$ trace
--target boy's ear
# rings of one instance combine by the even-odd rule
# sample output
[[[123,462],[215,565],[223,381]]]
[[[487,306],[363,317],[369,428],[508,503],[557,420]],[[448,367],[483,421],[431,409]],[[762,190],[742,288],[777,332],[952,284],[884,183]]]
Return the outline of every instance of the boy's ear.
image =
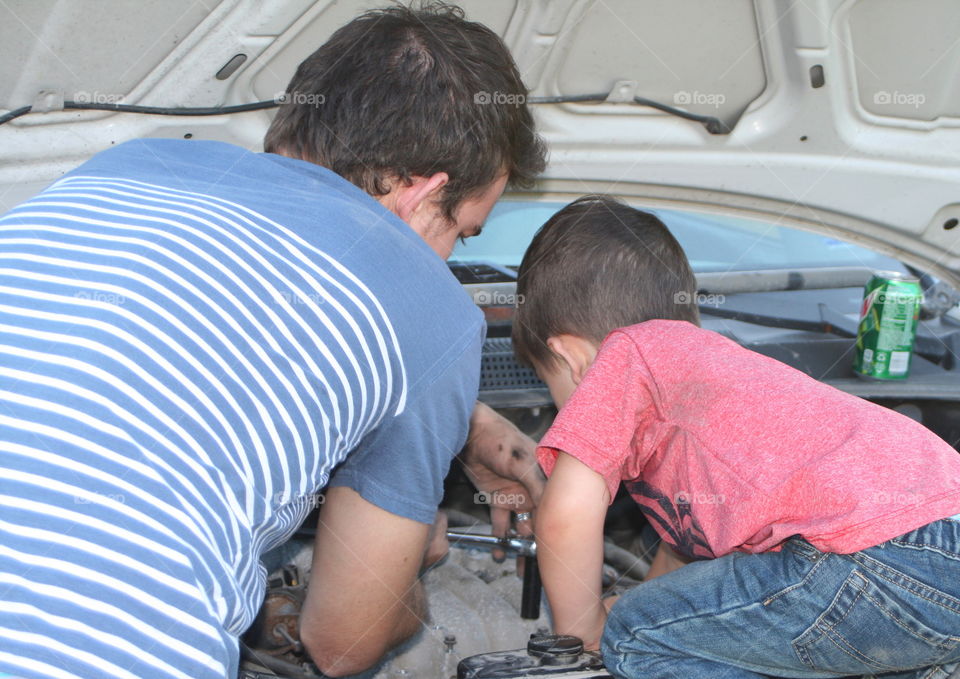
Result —
[[[588,340],[572,335],[564,334],[547,338],[547,345],[550,349],[569,370],[571,379],[575,385],[578,385],[592,363],[596,353],[596,349]]]

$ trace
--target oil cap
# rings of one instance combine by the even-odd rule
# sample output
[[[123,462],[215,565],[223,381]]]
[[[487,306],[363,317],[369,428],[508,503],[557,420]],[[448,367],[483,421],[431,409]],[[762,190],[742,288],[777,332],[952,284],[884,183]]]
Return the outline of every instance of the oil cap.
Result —
[[[557,665],[575,662],[583,652],[583,642],[577,636],[548,634],[532,636],[527,645],[527,650],[530,655],[539,659],[543,665]]]

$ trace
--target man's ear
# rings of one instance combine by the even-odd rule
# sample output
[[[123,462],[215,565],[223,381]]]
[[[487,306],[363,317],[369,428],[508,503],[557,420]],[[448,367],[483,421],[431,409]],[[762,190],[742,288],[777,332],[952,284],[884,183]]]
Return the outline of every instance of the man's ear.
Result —
[[[413,216],[427,201],[436,200],[443,188],[449,181],[448,173],[440,172],[427,177],[413,177],[409,185],[402,185],[395,189],[396,193],[395,212],[403,221],[409,222]]]
[[[589,340],[572,335],[564,334],[556,336],[552,336],[547,339],[547,345],[550,349],[569,369],[571,379],[575,385],[579,384],[592,362],[596,352]]]

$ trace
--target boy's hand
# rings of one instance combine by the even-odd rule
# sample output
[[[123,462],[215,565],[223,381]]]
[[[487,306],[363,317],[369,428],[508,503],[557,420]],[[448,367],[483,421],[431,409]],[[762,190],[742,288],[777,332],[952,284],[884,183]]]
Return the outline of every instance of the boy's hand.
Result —
[[[543,493],[545,478],[536,460],[536,443],[517,429],[513,424],[484,404],[478,402],[471,418],[469,438],[460,458],[468,477],[478,490],[486,494],[489,499],[493,535],[505,537],[510,527],[511,512],[531,512],[537,505]],[[532,535],[531,521],[522,521],[517,523],[517,532],[522,535]],[[500,550],[494,550],[494,558],[504,557]]]

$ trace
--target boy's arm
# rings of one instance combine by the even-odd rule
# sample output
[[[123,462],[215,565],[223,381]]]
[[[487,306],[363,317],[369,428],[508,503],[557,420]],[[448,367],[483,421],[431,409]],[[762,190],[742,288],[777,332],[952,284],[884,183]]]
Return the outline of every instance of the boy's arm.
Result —
[[[587,649],[598,649],[606,617],[606,610],[600,601],[603,558],[603,525],[610,499],[607,484],[603,477],[572,456],[560,452],[536,516],[537,555],[541,574],[553,615],[555,632],[579,636]]]

